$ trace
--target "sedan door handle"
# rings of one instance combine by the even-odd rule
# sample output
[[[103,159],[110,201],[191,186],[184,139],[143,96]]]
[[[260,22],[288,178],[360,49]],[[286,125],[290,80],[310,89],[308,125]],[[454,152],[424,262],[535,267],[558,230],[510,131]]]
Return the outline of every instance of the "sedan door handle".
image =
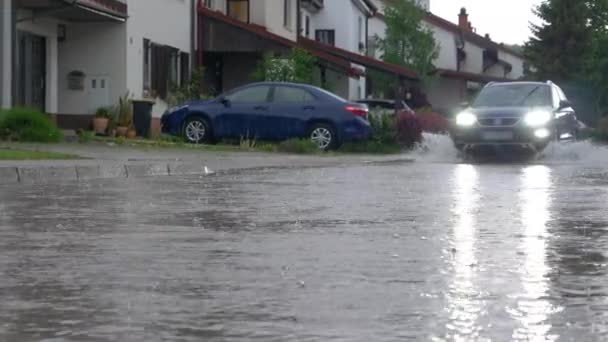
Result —
[[[268,106],[256,106],[255,105],[254,110],[268,110]]]
[[[314,110],[315,108],[314,106],[310,105],[308,106],[304,106],[303,109],[306,110]]]

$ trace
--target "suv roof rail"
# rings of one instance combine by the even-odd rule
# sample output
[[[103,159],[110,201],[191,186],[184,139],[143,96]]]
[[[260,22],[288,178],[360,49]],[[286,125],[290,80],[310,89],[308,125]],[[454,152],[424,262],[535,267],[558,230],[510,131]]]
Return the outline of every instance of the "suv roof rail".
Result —
[[[550,80],[547,80],[546,84],[547,82],[547,84],[551,85],[554,83]]]

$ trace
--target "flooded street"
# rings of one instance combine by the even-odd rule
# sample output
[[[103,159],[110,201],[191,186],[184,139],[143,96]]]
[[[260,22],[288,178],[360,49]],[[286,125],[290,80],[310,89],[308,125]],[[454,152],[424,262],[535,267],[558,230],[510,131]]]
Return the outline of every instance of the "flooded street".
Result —
[[[360,341],[445,340],[596,341],[608,339],[608,190],[607,152],[573,144],[568,150],[550,147],[545,158],[528,164],[464,164],[433,146],[436,152],[411,163],[379,164],[343,167],[272,169],[203,177],[166,177],[106,180],[38,186],[20,185],[0,187],[0,341]]]

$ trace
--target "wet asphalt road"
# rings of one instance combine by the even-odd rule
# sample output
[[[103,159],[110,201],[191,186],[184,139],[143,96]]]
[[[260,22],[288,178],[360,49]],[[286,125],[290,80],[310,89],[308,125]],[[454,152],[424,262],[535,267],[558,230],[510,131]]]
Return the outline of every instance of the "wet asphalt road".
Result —
[[[426,162],[407,164],[272,170],[201,178],[149,178],[38,186],[0,187],[0,341],[381,341],[432,340],[495,341],[522,340],[599,341],[608,339],[608,172],[599,164],[563,163],[490,165]]]

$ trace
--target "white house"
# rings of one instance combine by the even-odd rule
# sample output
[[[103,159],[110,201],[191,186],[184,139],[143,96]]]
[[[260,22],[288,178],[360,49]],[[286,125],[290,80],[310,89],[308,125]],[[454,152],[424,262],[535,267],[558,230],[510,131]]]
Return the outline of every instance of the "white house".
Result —
[[[367,49],[369,21],[374,15],[377,9],[372,0],[344,0],[314,1],[302,1],[302,16],[303,30],[301,36],[354,53],[364,55]],[[360,99],[365,97],[366,85],[365,78],[353,79],[332,72],[328,77],[328,81],[333,91],[346,98],[353,99]],[[353,63],[352,67],[366,70],[363,66]]]
[[[22,106],[35,107],[54,116],[60,126],[68,128],[85,128],[90,124],[91,116],[98,107],[116,104],[120,96],[128,92],[135,98],[141,98],[145,95],[154,95],[158,99],[152,113],[157,119],[166,108],[163,98],[171,84],[179,84],[189,77],[194,40],[193,33],[193,0],[16,0],[3,1],[0,22],[2,42],[0,75],[2,79],[1,107]],[[158,119],[152,123],[158,127]]]

